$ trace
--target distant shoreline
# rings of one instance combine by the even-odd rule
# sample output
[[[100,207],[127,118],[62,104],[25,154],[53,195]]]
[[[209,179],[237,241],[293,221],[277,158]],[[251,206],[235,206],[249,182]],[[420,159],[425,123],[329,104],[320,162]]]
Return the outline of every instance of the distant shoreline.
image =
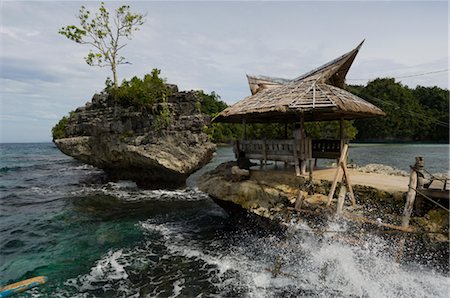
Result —
[[[403,142],[399,141],[385,142],[377,142],[353,141],[349,143],[351,144],[349,145],[385,145],[389,144],[408,145],[450,145],[449,143],[443,142]],[[24,142],[0,142],[0,145],[7,145],[26,144],[53,144],[53,142],[51,141],[28,142],[26,142],[26,141]],[[222,143],[214,143],[218,146],[230,146],[233,144],[229,143],[224,143],[220,142]]]

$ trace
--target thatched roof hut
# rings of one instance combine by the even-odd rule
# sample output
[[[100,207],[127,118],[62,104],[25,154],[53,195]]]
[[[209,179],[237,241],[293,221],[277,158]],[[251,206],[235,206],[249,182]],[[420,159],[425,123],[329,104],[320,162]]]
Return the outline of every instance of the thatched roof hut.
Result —
[[[292,80],[262,76],[247,76],[252,95],[226,109],[212,120],[216,122],[247,123],[286,122],[298,122],[302,117],[304,121],[336,120],[362,118],[386,115],[382,110],[370,103],[342,89],[345,82],[345,77],[363,42],[353,50],[299,77]]]

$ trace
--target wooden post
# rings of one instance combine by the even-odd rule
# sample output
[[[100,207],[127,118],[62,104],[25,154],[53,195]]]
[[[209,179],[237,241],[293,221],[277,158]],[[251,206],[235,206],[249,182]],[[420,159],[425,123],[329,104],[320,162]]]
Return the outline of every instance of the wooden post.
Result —
[[[342,181],[339,193],[337,207],[336,213],[339,215],[343,213],[342,212],[344,204],[345,198],[347,191],[344,181]]]
[[[417,174],[417,189],[423,189],[424,185],[424,158],[419,156],[420,157],[415,157],[415,170]]]
[[[301,210],[302,205],[303,201],[303,191],[301,190],[299,190],[298,196],[295,203],[294,209],[298,211]]]
[[[287,135],[288,129],[288,125],[286,122],[284,125],[284,138],[287,139],[288,139],[288,133]]]
[[[300,172],[299,161],[297,150],[297,141],[299,140],[294,139],[293,142],[293,155],[295,168],[296,174],[296,176],[300,176]]]
[[[264,165],[264,169],[266,168],[267,162],[267,153],[266,142],[267,141],[263,140],[263,153]]]
[[[409,184],[409,189],[407,193],[405,208],[404,207],[402,222],[402,227],[408,227],[412,211],[414,205],[414,201],[416,196],[417,180],[417,174],[414,166],[411,169]],[[417,157],[416,160],[417,162]]]
[[[417,185],[416,189],[421,190],[424,188],[424,158],[419,156],[420,157],[414,157],[416,162],[414,167],[417,174]],[[418,195],[420,196],[416,196],[415,200],[414,207],[413,207],[419,215],[423,216],[425,211],[424,204],[425,204],[423,196]],[[445,187],[442,189],[445,190]]]
[[[313,170],[312,159],[308,159],[309,167],[309,179],[312,183],[313,175]]]
[[[339,124],[339,137],[341,141],[344,139],[344,133],[345,135],[344,126],[344,120],[345,119],[341,118]]]
[[[342,166],[343,161],[347,158],[348,144],[345,144],[342,150],[335,176],[333,180],[332,184],[328,198],[327,206],[329,206],[330,205],[335,192],[338,180],[340,169],[342,168],[341,164]]]
[[[302,113],[301,118],[300,126],[301,132],[300,153],[301,164],[300,165],[301,169],[301,173],[302,175],[306,174],[306,158],[305,154],[306,142],[306,136],[304,124],[304,116]]]
[[[244,140],[248,139],[247,138],[247,133],[246,120],[244,119],[243,118],[242,122],[244,130]]]
[[[340,166],[342,167],[343,173],[343,178],[346,180],[342,180],[346,182],[353,208],[354,207],[356,206],[356,203],[353,190],[351,183],[350,177],[347,171],[347,168],[346,159],[344,159]]]

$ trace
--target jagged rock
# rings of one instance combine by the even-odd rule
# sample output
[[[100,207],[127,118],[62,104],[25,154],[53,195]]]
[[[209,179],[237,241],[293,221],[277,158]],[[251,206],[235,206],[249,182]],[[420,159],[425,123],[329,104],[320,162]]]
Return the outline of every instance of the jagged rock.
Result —
[[[131,179],[141,186],[153,188],[164,187],[177,187],[183,185],[189,175],[209,162],[215,149],[215,145],[208,141],[208,137],[203,131],[204,126],[210,121],[209,116],[199,112],[195,104],[199,101],[196,91],[178,92],[177,85],[169,85],[173,95],[168,97],[167,104],[172,114],[170,124],[166,127],[160,127],[155,124],[162,108],[159,103],[150,108],[124,107],[118,105],[108,94],[95,94],[90,102],[71,113],[64,129],[65,138],[53,140],[57,147],[64,153],[80,161],[103,169],[113,179]]]
[[[335,213],[335,199],[331,207],[327,207],[329,188],[330,183],[326,181],[315,181],[311,183],[304,177],[296,177],[294,173],[288,171],[266,170],[252,170],[246,180],[233,179],[232,169],[236,162],[228,162],[220,165],[215,169],[205,174],[199,178],[197,185],[200,190],[210,195],[219,205],[227,207],[234,203],[233,211],[237,206],[248,212],[270,219],[275,218],[282,223],[291,223],[297,208],[305,211],[316,212],[317,217]],[[387,192],[366,186],[352,185],[357,204],[353,209],[348,200],[345,210],[358,217],[374,220],[378,218],[382,221],[393,223],[401,222],[401,218],[405,202],[402,192]],[[449,219],[445,210],[430,210],[425,217],[414,217],[411,221],[411,226],[419,231],[443,235],[434,237],[435,241],[444,241],[449,242],[448,233]],[[315,187],[315,193],[309,193],[308,189],[312,183]],[[296,205],[299,195],[301,199],[301,206]]]

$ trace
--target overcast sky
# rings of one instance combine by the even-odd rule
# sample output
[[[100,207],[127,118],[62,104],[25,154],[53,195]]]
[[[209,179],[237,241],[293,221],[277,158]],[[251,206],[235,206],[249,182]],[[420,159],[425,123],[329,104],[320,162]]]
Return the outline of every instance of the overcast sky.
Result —
[[[367,39],[347,76],[348,82],[363,84],[368,81],[351,79],[371,79],[384,76],[397,77],[448,69],[448,2],[409,2],[405,1],[387,2],[317,2],[149,2],[129,2],[133,11],[147,13],[146,23],[121,52],[133,64],[120,66],[118,70],[119,79],[141,76],[158,67],[170,83],[178,84],[180,90],[202,89],[208,92],[215,91],[228,103],[232,104],[250,94],[245,74],[255,74],[294,78],[352,49],[362,40]],[[70,41],[57,33],[60,27],[77,23],[75,15],[82,4],[95,11],[99,2],[61,2],[1,1],[0,33],[1,142],[28,142],[51,141],[51,127],[64,115],[89,101],[94,93],[103,90],[105,80],[110,74],[107,69],[90,67],[82,60],[90,48]],[[448,87],[448,72],[401,79],[402,83],[414,87],[418,85]],[[124,3],[105,1],[108,8],[113,9]]]

